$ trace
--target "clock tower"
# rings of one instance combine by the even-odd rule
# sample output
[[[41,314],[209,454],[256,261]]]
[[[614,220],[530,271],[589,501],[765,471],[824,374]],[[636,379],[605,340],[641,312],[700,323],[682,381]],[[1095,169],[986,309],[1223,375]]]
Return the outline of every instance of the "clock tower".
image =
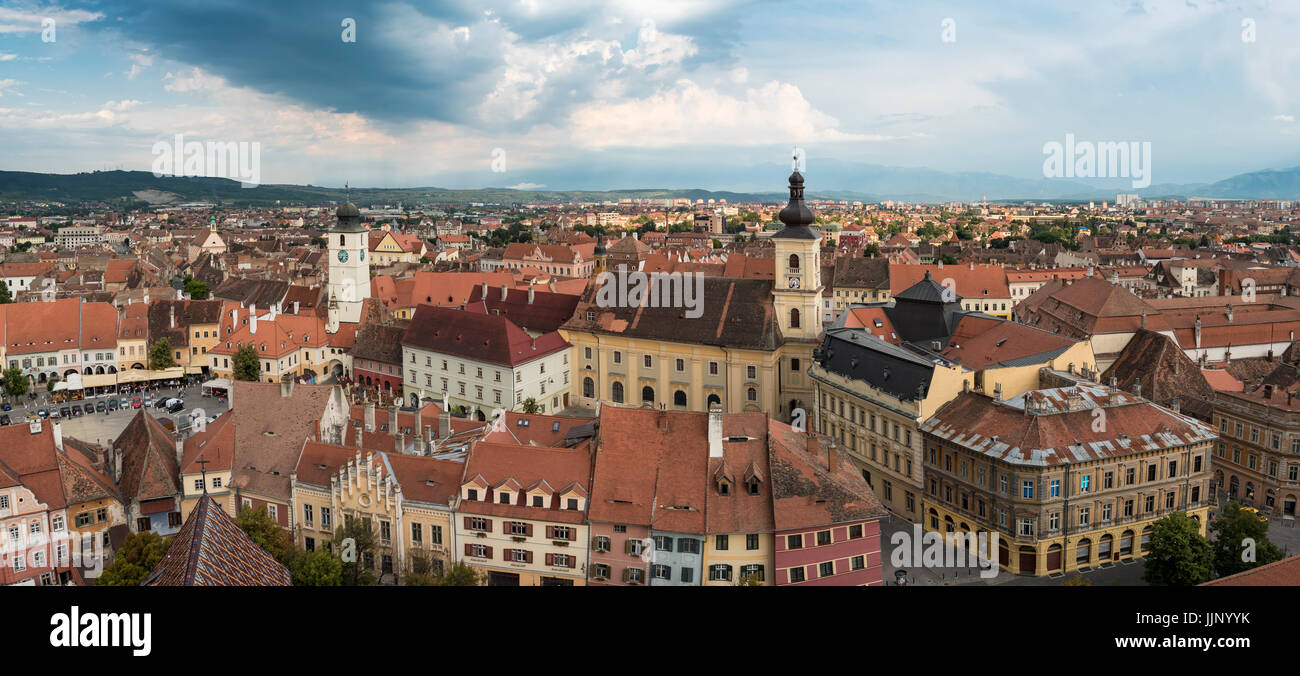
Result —
[[[787,339],[817,340],[821,333],[821,314],[820,309],[823,288],[821,278],[821,264],[820,260],[822,233],[811,226],[815,219],[814,214],[804,202],[804,179],[796,169],[789,179],[790,202],[778,214],[785,227],[770,237],[775,245],[776,277],[773,288],[774,304],[783,336]]]
[[[337,225],[326,233],[328,261],[328,289],[330,324],[335,325],[339,322],[356,323],[360,321],[363,303],[370,295],[369,265],[366,256],[369,236],[362,224],[358,208],[348,200],[336,210]]]

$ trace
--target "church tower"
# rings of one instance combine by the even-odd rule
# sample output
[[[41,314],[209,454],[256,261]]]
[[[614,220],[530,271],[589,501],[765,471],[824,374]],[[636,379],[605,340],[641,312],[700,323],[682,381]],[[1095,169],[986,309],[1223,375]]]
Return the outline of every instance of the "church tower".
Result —
[[[774,304],[783,336],[787,339],[804,340],[817,340],[821,333],[821,318],[820,307],[823,288],[821,278],[821,264],[820,260],[822,233],[811,226],[815,219],[814,214],[804,202],[804,179],[796,168],[789,179],[790,202],[778,214],[785,227],[770,237],[775,245],[776,267],[776,278],[773,288]]]
[[[369,236],[362,224],[358,208],[348,200],[336,210],[337,225],[326,233],[329,271],[327,292],[330,305],[330,323],[336,326],[338,322],[355,323],[360,321],[363,303],[370,295],[370,284],[369,267],[366,258]]]

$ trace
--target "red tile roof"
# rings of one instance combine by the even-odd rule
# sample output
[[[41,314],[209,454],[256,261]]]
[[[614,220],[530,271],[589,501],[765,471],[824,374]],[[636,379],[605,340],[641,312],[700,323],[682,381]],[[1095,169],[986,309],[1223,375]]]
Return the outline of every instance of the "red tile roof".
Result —
[[[287,586],[291,584],[289,570],[255,543],[212,498],[204,493],[166,551],[142,586]]]
[[[548,333],[534,339],[505,317],[481,314],[421,304],[416,310],[402,341],[405,346],[511,367],[530,362],[553,353],[568,349],[569,345],[557,332]]]

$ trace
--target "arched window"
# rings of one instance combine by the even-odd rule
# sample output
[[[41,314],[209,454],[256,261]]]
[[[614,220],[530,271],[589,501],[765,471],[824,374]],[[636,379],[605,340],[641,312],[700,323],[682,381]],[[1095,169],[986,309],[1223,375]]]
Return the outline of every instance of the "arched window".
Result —
[[[788,266],[791,271],[795,271],[799,270],[800,266],[799,256],[796,254],[791,254],[789,257]]]
[[[679,390],[674,393],[674,406],[687,407],[687,394],[683,391]]]
[[[340,235],[339,240],[339,246],[344,248],[345,244],[345,237],[344,235]]]
[[[583,384],[583,396],[586,398],[594,398],[595,395],[594,390],[594,382],[592,378],[589,377],[584,379]]]
[[[649,386],[645,386],[647,387],[643,387],[641,395],[642,402],[649,403],[653,403],[655,400],[655,394],[653,388]]]
[[[622,383],[618,382],[612,383],[611,396],[612,400],[616,403],[622,403],[624,400],[624,389]]]
[[[757,401],[757,393],[756,389],[751,387],[747,389],[747,399],[750,401]]]
[[[792,308],[790,312],[790,328],[800,328],[800,316],[798,308]]]
[[[707,403],[709,407],[721,404],[720,398],[715,394],[710,394],[707,398]]]

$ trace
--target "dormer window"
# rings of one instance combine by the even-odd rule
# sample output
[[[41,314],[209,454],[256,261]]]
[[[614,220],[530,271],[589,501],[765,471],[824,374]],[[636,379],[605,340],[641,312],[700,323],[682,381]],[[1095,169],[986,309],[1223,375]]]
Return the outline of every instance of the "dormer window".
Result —
[[[755,496],[759,495],[759,480],[755,477],[748,480],[747,485],[748,491],[750,496]]]
[[[478,491],[475,489],[467,489],[467,499],[473,501],[478,501]]]
[[[578,499],[574,498],[568,498],[566,504],[566,509],[571,510],[579,510],[579,503]]]
[[[512,497],[510,493],[505,491],[499,491],[498,494],[498,504],[512,504],[511,497]]]
[[[724,496],[730,495],[730,483],[725,480],[720,480],[717,485],[719,495]]]
[[[544,507],[545,498],[540,495],[534,495],[532,498],[532,506],[540,508]]]

